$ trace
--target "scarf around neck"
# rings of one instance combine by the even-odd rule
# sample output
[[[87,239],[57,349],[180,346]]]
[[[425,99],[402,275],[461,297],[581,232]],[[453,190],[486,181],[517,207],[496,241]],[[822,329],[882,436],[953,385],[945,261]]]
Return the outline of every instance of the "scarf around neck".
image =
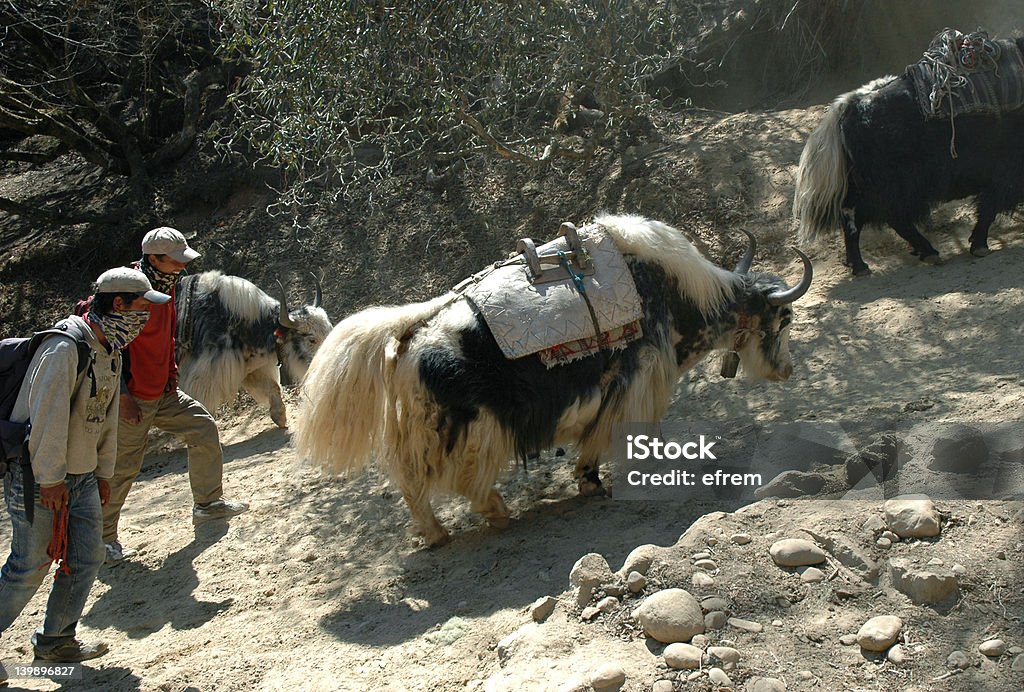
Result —
[[[129,311],[106,314],[99,314],[94,311],[88,312],[88,321],[101,329],[112,349],[122,350],[139,334],[149,319],[150,314],[148,310],[134,311]]]
[[[165,273],[152,266],[144,256],[140,262],[140,269],[147,277],[155,290],[171,295],[176,283],[179,278],[178,274]]]

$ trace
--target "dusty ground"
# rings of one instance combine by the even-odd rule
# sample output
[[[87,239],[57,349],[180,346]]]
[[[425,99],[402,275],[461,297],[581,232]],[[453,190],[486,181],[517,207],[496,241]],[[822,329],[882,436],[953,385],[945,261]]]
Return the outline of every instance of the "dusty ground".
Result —
[[[886,558],[863,521],[881,510],[880,502],[771,501],[691,525],[705,513],[738,508],[714,504],[637,503],[575,497],[569,458],[546,458],[511,473],[502,489],[514,516],[507,531],[491,530],[460,501],[438,501],[440,520],[454,531],[451,545],[426,551],[409,534],[409,515],[398,493],[376,473],[337,482],[325,479],[295,460],[286,433],[273,428],[264,412],[241,406],[222,412],[227,494],[252,501],[252,511],[226,523],[191,527],[184,453],[160,438],[125,508],[122,542],[142,551],[134,560],[102,570],[82,622],[81,635],[109,640],[112,652],[89,666],[85,680],[68,689],[142,690],[478,690],[556,689],[585,679],[598,664],[614,661],[626,671],[626,690],[649,690],[658,679],[674,680],[678,689],[709,690],[707,678],[690,683],[663,664],[661,646],[637,633],[625,615],[639,599],[628,595],[619,613],[582,623],[567,591],[571,566],[586,553],[599,553],[617,570],[631,551],[642,544],[678,545],[649,576],[648,593],[663,586],[683,586],[701,597],[717,593],[732,600],[736,616],[764,624],[759,635],[727,629],[709,634],[714,644],[731,640],[744,656],[733,678],[740,690],[756,676],[779,677],[793,690],[1021,690],[1024,673],[1010,671],[1011,657],[983,661],[976,644],[994,634],[1022,647],[1022,516],[1019,504],[936,500],[948,520],[941,538],[895,545],[890,552],[967,566],[961,600],[946,608],[917,607],[882,583],[848,599],[834,599],[837,581],[810,586],[771,564],[766,551],[772,540],[806,528],[842,530],[878,559]],[[751,420],[1003,421],[1020,419],[1024,250],[1019,218],[993,229],[992,256],[978,260],[966,254],[970,209],[943,208],[927,234],[948,262],[927,267],[908,255],[891,231],[868,232],[863,253],[876,272],[868,279],[851,280],[836,247],[814,249],[816,279],[810,293],[797,306],[792,336],[796,373],[784,384],[721,380],[715,359],[682,379],[670,419]],[[668,148],[637,152],[658,175],[621,180],[610,173],[602,200],[619,209],[679,209],[661,218],[688,230],[711,247],[714,256],[740,245],[732,229],[743,226],[762,240],[757,264],[795,278],[789,210],[793,169],[804,139],[823,111],[703,116],[665,135]],[[908,660],[900,665],[870,660],[838,639],[878,613],[903,617]],[[41,619],[45,594],[39,593],[0,643],[0,660],[26,660],[28,636]],[[691,587],[690,555],[710,548],[720,569],[714,587]],[[546,594],[561,598],[544,624],[530,624],[529,605]],[[945,678],[945,658],[954,648],[969,652],[977,666]],[[421,259],[445,239],[402,238]],[[742,548],[723,539],[740,530],[754,541]],[[58,689],[52,681],[30,681],[28,689]],[[0,545],[10,538],[7,520],[0,522]],[[526,625],[513,642],[497,643]]]

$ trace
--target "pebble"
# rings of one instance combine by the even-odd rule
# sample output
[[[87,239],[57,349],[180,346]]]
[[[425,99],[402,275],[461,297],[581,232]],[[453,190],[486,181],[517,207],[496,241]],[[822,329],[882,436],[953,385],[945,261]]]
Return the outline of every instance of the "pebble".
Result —
[[[857,641],[860,646],[867,651],[880,652],[886,650],[896,641],[903,626],[902,620],[894,616],[876,616],[864,623],[857,634]]]
[[[958,669],[962,670],[970,667],[970,661],[968,656],[964,651],[956,650],[949,654],[946,660],[946,667],[950,669]]]
[[[783,681],[773,678],[765,678],[760,677],[751,679],[747,684],[745,690],[748,692],[787,692],[787,687]]]
[[[881,533],[881,538],[885,538],[889,540],[893,543],[897,543],[900,539],[898,535],[893,532],[889,530],[886,530]]]
[[[653,685],[650,692],[674,692],[674,685],[673,681],[669,680],[657,680]]]
[[[782,627],[784,624],[782,620],[777,619],[772,621],[772,626],[777,627]]]
[[[700,603],[701,607],[704,612],[717,611],[728,611],[730,607],[730,602],[723,598],[715,596],[713,596],[702,599]]]
[[[816,544],[804,539],[783,539],[772,544],[769,551],[776,564],[785,567],[794,567],[819,564],[826,560],[826,554]]]
[[[581,620],[586,621],[590,621],[597,617],[602,611],[596,606],[588,606],[581,611]]]
[[[682,589],[675,588],[659,591],[648,597],[637,610],[637,618],[646,635],[664,643],[689,642],[693,636],[704,631],[704,617],[699,604],[690,593]]]
[[[880,538],[876,541],[876,545],[880,548],[884,549],[888,549],[892,546],[892,542],[890,539],[882,537],[884,538]]]
[[[711,682],[721,687],[732,687],[732,681],[726,673],[721,668],[711,668],[708,672],[708,676]]]
[[[664,548],[653,544],[644,544],[632,550],[626,558],[621,569],[619,570],[619,574],[626,575],[635,571],[642,575],[646,575],[656,556],[665,550]]]
[[[710,643],[710,639],[704,634],[699,634],[694,636],[691,640],[691,644],[700,648],[705,649]]]
[[[592,671],[589,677],[591,686],[596,690],[617,689],[625,683],[626,675],[622,667],[614,663],[607,663]]]
[[[609,596],[600,600],[596,605],[598,610],[603,613],[608,613],[618,608],[619,602],[617,598]]]
[[[714,572],[718,570],[717,564],[713,560],[709,559],[702,559],[695,562],[694,565],[695,568],[703,570],[707,572]]]
[[[580,558],[574,565],[570,572],[569,579],[570,585],[574,587],[577,605],[582,608],[588,605],[597,587],[604,583],[614,583],[615,579],[604,557],[596,553],[590,553]]]
[[[546,619],[553,611],[557,604],[557,599],[551,596],[546,596],[538,599],[531,605],[530,612],[532,619],[536,622],[540,622]]]
[[[941,527],[939,515],[932,501],[925,495],[906,495],[894,498],[885,502],[884,509],[887,524],[890,530],[902,538],[913,537],[930,537],[939,535]]]
[[[899,665],[905,662],[906,658],[904,647],[900,644],[896,644],[889,649],[887,653],[887,660],[894,665]]]
[[[815,679],[815,676],[812,671],[807,670],[797,671],[796,675],[799,679],[807,681]]]
[[[694,587],[712,587],[715,583],[714,578],[704,572],[697,572],[692,575],[691,580]]]
[[[737,629],[757,633],[763,631],[763,626],[759,623],[738,618],[729,618],[728,624]]]
[[[885,521],[879,515],[872,515],[862,524],[862,528],[867,531],[874,533],[877,533],[884,530],[886,526]]]
[[[695,562],[702,560],[708,559],[712,557],[710,553],[706,552],[702,552],[694,554],[690,558]]]
[[[726,626],[728,619],[727,613],[723,611],[711,611],[706,614],[704,618],[705,624],[705,630],[718,630],[722,629]]]
[[[1015,656],[1019,654],[1024,653],[1024,648],[1017,646],[1012,646],[1007,651],[1008,654]]]
[[[627,580],[627,587],[630,592],[636,594],[642,592],[646,586],[646,577],[642,574],[636,571],[634,571],[629,573]]]
[[[931,558],[927,563],[927,565],[932,566],[944,566],[944,561],[939,558]]]
[[[800,575],[801,582],[806,583],[818,583],[825,580],[825,574],[820,570],[813,567],[809,567],[803,571]]]
[[[998,657],[1003,655],[1006,651],[1007,646],[1004,640],[996,638],[997,639],[991,639],[981,643],[978,648],[981,653],[990,657]]]
[[[964,577],[968,573],[967,568],[960,564],[954,564],[951,568],[952,573],[958,578]]]
[[[1013,661],[1011,665],[1011,670],[1017,672],[1024,672],[1024,652],[1016,656]]]
[[[700,648],[691,644],[683,643],[673,643],[666,647],[663,654],[666,665],[674,669],[683,669],[687,670],[700,668],[701,666],[704,653]]]
[[[752,539],[750,535],[746,533],[735,533],[730,538],[731,542],[737,545],[745,545],[750,543]]]
[[[707,544],[710,548],[711,547],[717,546],[718,543],[718,539],[714,537],[709,537],[707,540]]]
[[[849,633],[841,636],[839,640],[842,645],[847,646],[851,646],[858,643],[858,635],[853,633]]]
[[[740,652],[735,648],[723,646],[711,646],[707,651],[710,656],[714,657],[711,663],[717,663],[714,658],[721,662],[721,666],[725,671],[733,670],[737,665],[741,657]]]

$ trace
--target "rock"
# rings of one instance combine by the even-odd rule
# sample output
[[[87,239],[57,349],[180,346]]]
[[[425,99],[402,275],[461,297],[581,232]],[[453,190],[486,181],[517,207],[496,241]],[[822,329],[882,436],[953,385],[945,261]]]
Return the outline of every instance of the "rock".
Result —
[[[944,566],[944,561],[939,558],[931,558],[926,564],[933,567],[938,566]]]
[[[615,690],[621,687],[625,683],[626,675],[622,667],[614,663],[606,663],[591,672],[589,678],[591,686],[596,690]]]
[[[594,606],[588,606],[582,610],[580,617],[584,621],[590,621],[597,617],[602,611],[598,607]]]
[[[892,542],[889,538],[882,537],[877,540],[876,543],[877,546],[882,549],[887,550],[892,547]]]
[[[763,626],[759,623],[734,617],[728,620],[728,624],[734,628],[749,632],[758,633],[763,630]]]
[[[711,587],[715,584],[713,577],[703,572],[697,572],[692,575],[691,580],[692,584],[696,587]]]
[[[730,538],[731,542],[737,545],[745,545],[750,543],[752,539],[750,535],[746,533],[735,533]]]
[[[873,514],[862,524],[862,528],[867,531],[874,533],[878,533],[884,530],[887,525],[882,517]]]
[[[707,540],[707,544],[709,547],[713,547],[717,545],[718,543],[718,539],[714,537],[709,537]]]
[[[695,568],[708,572],[714,572],[718,570],[717,564],[713,560],[709,559],[702,559],[695,562],[694,565]]]
[[[787,687],[783,681],[773,678],[757,677],[751,679],[747,684],[745,688],[746,692],[787,692]]]
[[[704,612],[717,611],[728,611],[730,608],[730,602],[723,598],[715,596],[711,596],[703,599],[700,602],[701,607]]]
[[[723,646],[714,646],[708,648],[707,652],[711,658],[712,665],[721,662],[721,666],[725,671],[733,670],[737,665],[741,657],[740,652],[735,648]]]
[[[711,554],[707,552],[701,552],[695,554],[691,556],[691,560],[695,562],[702,560],[709,559],[711,558]]]
[[[714,684],[720,687],[732,687],[732,681],[726,673],[721,668],[711,668],[708,672],[708,679]]]
[[[989,639],[979,645],[979,651],[986,656],[991,657],[998,657],[1003,655],[1006,651],[1007,646],[1003,639]]]
[[[1015,656],[1019,654],[1024,653],[1024,648],[1018,646],[1015,646],[1008,648],[1007,653],[1013,656]]]
[[[851,646],[858,643],[858,635],[853,633],[847,633],[849,634],[842,635],[839,640],[842,645],[847,646]]]
[[[957,473],[975,473],[989,460],[989,448],[981,432],[971,427],[961,424],[953,424],[945,427],[937,436],[932,445],[932,460],[928,468],[934,471]]]
[[[805,568],[800,575],[801,582],[808,583],[819,583],[825,580],[825,574],[819,569],[813,567]]]
[[[710,643],[710,639],[704,634],[698,634],[692,638],[690,643],[695,646],[705,650]]]
[[[690,593],[682,589],[673,588],[657,592],[647,598],[637,610],[637,618],[646,635],[664,643],[687,642],[696,634],[704,632],[704,618],[699,604]]]
[[[785,623],[781,620],[777,619],[772,621],[772,626],[781,628],[784,624]]]
[[[879,566],[855,540],[842,533],[832,533],[821,537],[819,541],[824,548],[838,560],[841,564],[854,572],[863,579],[873,583],[877,581],[881,571]]]
[[[889,662],[895,665],[899,665],[905,662],[906,658],[905,650],[901,644],[896,644],[889,649],[886,656]]]
[[[864,623],[857,634],[857,641],[861,648],[868,651],[879,652],[886,650],[897,640],[903,625],[901,618],[893,616],[876,616]]]
[[[888,528],[902,538],[915,537],[930,537],[939,535],[941,527],[939,515],[932,502],[929,498],[923,495],[906,495],[894,498],[885,502],[884,509]]]
[[[690,644],[682,643],[674,643],[666,647],[663,654],[665,662],[670,668],[687,670],[700,668],[702,663],[704,652],[699,648]]]
[[[812,671],[807,670],[797,671],[796,675],[800,679],[806,681],[812,680],[816,677]]]
[[[777,565],[785,567],[794,567],[819,564],[826,560],[826,554],[816,544],[804,539],[783,539],[772,544],[769,553]]]
[[[551,596],[547,596],[538,599],[530,606],[530,612],[532,619],[537,622],[542,622],[552,613],[557,604],[557,599]]]
[[[956,650],[949,654],[946,660],[946,667],[952,670],[963,670],[971,666],[969,656],[964,651]]]
[[[887,530],[882,532],[880,537],[883,538],[888,539],[890,542],[895,543],[899,542],[900,539],[898,535],[891,531]]]
[[[619,602],[617,598],[609,596],[600,600],[596,605],[599,611],[603,613],[608,613],[618,608]]]
[[[635,594],[640,593],[643,591],[646,585],[646,577],[642,574],[636,571],[634,571],[629,573],[627,580],[627,588],[630,592]]]
[[[1016,656],[1013,661],[1011,665],[1011,670],[1017,672],[1024,672],[1024,652]]]
[[[952,571],[943,567],[917,568],[906,558],[891,558],[890,563],[890,577],[893,587],[906,595],[916,604],[931,604],[940,603],[954,596],[958,591],[958,580]]]
[[[728,615],[723,611],[711,611],[704,616],[705,630],[716,630],[723,629],[727,623],[728,619]]]
[[[651,692],[674,692],[674,685],[673,681],[669,680],[658,680],[652,685]]]
[[[644,544],[632,550],[626,558],[621,569],[618,572],[619,575],[627,575],[632,572],[637,572],[642,575],[646,575],[652,563],[657,555],[666,549],[659,546],[651,544]]]
[[[595,553],[590,553],[580,558],[574,565],[570,572],[569,579],[570,584],[574,589],[577,605],[582,608],[587,606],[592,598],[596,588],[603,583],[613,583],[615,578],[603,556]]]
[[[793,498],[816,494],[824,487],[827,478],[819,474],[790,470],[779,474],[763,486],[754,490],[755,499],[774,498]]]

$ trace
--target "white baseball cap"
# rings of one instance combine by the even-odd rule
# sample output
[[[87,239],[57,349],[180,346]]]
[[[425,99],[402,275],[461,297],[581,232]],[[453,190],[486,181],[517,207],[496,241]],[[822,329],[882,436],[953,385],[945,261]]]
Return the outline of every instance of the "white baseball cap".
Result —
[[[166,227],[159,227],[148,232],[142,240],[142,250],[143,254],[167,255],[179,262],[188,263],[200,256],[198,252],[190,248],[183,234],[174,228]]]
[[[149,280],[141,271],[126,267],[117,267],[106,271],[99,276],[95,285],[95,293],[126,293],[138,295],[155,304],[164,304],[171,300],[171,296],[153,289]]]

